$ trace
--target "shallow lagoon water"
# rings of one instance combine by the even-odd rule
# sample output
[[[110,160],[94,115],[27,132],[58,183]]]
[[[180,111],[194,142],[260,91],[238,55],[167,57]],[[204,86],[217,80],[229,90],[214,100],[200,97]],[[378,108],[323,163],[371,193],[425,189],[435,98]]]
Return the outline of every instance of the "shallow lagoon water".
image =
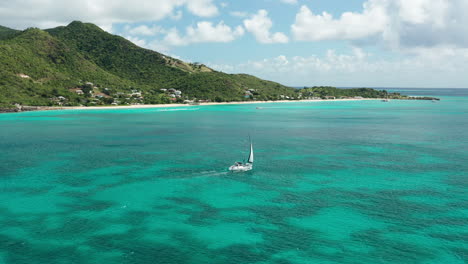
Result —
[[[160,109],[80,110],[0,114],[0,263],[295,263],[466,263],[468,259],[468,135],[468,96],[458,90],[456,95],[437,90],[442,102],[418,101],[365,101],[206,106]],[[255,169],[249,173],[233,174],[226,170],[235,161],[247,157],[249,133],[253,138],[256,157]],[[429,96],[435,90],[426,90]]]

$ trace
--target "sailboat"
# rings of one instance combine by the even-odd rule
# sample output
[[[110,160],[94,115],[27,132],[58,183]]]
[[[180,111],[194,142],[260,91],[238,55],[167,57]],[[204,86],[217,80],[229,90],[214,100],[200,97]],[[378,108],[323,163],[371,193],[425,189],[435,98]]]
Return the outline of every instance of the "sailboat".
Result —
[[[241,162],[237,162],[233,165],[229,167],[229,170],[235,172],[242,172],[249,171],[253,169],[254,156],[253,149],[253,145],[251,141],[250,144],[250,151],[247,162],[244,164]]]

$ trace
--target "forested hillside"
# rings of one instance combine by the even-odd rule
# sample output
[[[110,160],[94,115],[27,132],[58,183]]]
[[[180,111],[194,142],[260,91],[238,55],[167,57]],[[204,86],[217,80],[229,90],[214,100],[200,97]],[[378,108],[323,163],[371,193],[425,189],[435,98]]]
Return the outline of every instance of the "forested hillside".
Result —
[[[121,37],[107,33],[95,25],[75,21],[67,26],[44,30],[33,28],[21,31],[0,27],[0,105],[11,105],[15,103],[29,105],[91,105],[180,102],[187,100],[222,101],[234,101],[260,99],[279,99],[283,95],[294,97],[296,89],[272,82],[266,81],[247,75],[233,75],[215,71],[201,64],[187,63],[160,53],[142,48]]]

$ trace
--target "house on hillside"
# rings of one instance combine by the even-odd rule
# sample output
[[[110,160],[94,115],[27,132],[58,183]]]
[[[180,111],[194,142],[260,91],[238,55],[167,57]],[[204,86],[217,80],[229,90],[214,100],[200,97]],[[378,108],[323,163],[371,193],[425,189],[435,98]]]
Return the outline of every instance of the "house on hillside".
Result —
[[[31,77],[25,74],[20,73],[20,74],[17,75],[21,78],[27,78],[27,79],[31,78]]]
[[[132,92],[130,95],[130,96],[135,97],[141,97],[142,95],[142,93],[140,92]]]
[[[67,100],[66,98],[62,96],[60,96],[56,97],[50,98],[51,101],[61,106],[62,106],[65,101]]]

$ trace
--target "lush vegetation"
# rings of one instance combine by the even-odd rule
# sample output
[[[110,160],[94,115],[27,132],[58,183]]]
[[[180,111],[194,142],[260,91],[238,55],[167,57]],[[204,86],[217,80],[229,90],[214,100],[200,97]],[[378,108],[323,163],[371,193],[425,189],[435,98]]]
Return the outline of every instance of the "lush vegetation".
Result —
[[[0,40],[5,39],[11,38],[18,34],[19,32],[19,31],[12,29],[6,27],[0,26]]]
[[[400,94],[394,93],[390,94],[384,90],[377,90],[369,88],[362,88],[342,89],[331,87],[326,86],[326,87],[320,86],[322,87],[314,87],[301,89],[302,96],[307,97],[317,97],[324,98],[328,96],[339,98],[348,97],[352,97],[375,98],[386,98],[390,96],[392,97],[396,96],[400,96]]]
[[[67,26],[46,30],[31,28],[24,31],[19,31],[0,26],[0,108],[11,107],[15,104],[28,105],[68,105],[151,104],[189,101],[193,100],[222,101],[269,100],[288,99],[292,100],[309,97],[340,96],[383,97],[384,92],[371,89],[354,89],[346,90],[329,87],[314,87],[300,90],[244,74],[227,74],[215,71],[200,63],[187,63],[153,51],[141,48],[121,37],[110,34],[92,24],[73,22]]]
[[[334,98],[338,99],[353,98],[371,98],[394,99],[417,100],[440,100],[439,98],[429,97],[412,97],[400,94],[395,92],[391,93],[385,90],[379,90],[368,88],[354,88],[342,89],[334,87],[324,86],[318,87],[305,87],[297,91],[301,94],[298,97],[302,99],[307,98],[316,98],[327,99]]]
[[[109,104],[113,102],[117,104],[138,103],[165,103],[196,99],[210,101],[234,101],[260,99],[277,99],[282,94],[294,95],[295,89],[272,82],[264,81],[249,75],[231,75],[215,71],[202,64],[187,63],[153,51],[141,48],[121,37],[110,34],[92,24],[73,22],[67,26],[46,30],[31,28],[24,31],[18,31],[2,27],[0,29],[0,105],[11,105],[15,103],[27,105],[78,105]],[[91,93],[77,94],[78,89],[84,90],[87,82],[94,84],[90,89]],[[169,93],[160,90],[172,88],[182,92],[175,98]],[[131,91],[142,92],[137,101]],[[96,94],[106,93],[105,97],[96,98]],[[65,97],[66,100],[59,101],[56,97]],[[251,93],[245,94],[248,89],[256,90]]]

